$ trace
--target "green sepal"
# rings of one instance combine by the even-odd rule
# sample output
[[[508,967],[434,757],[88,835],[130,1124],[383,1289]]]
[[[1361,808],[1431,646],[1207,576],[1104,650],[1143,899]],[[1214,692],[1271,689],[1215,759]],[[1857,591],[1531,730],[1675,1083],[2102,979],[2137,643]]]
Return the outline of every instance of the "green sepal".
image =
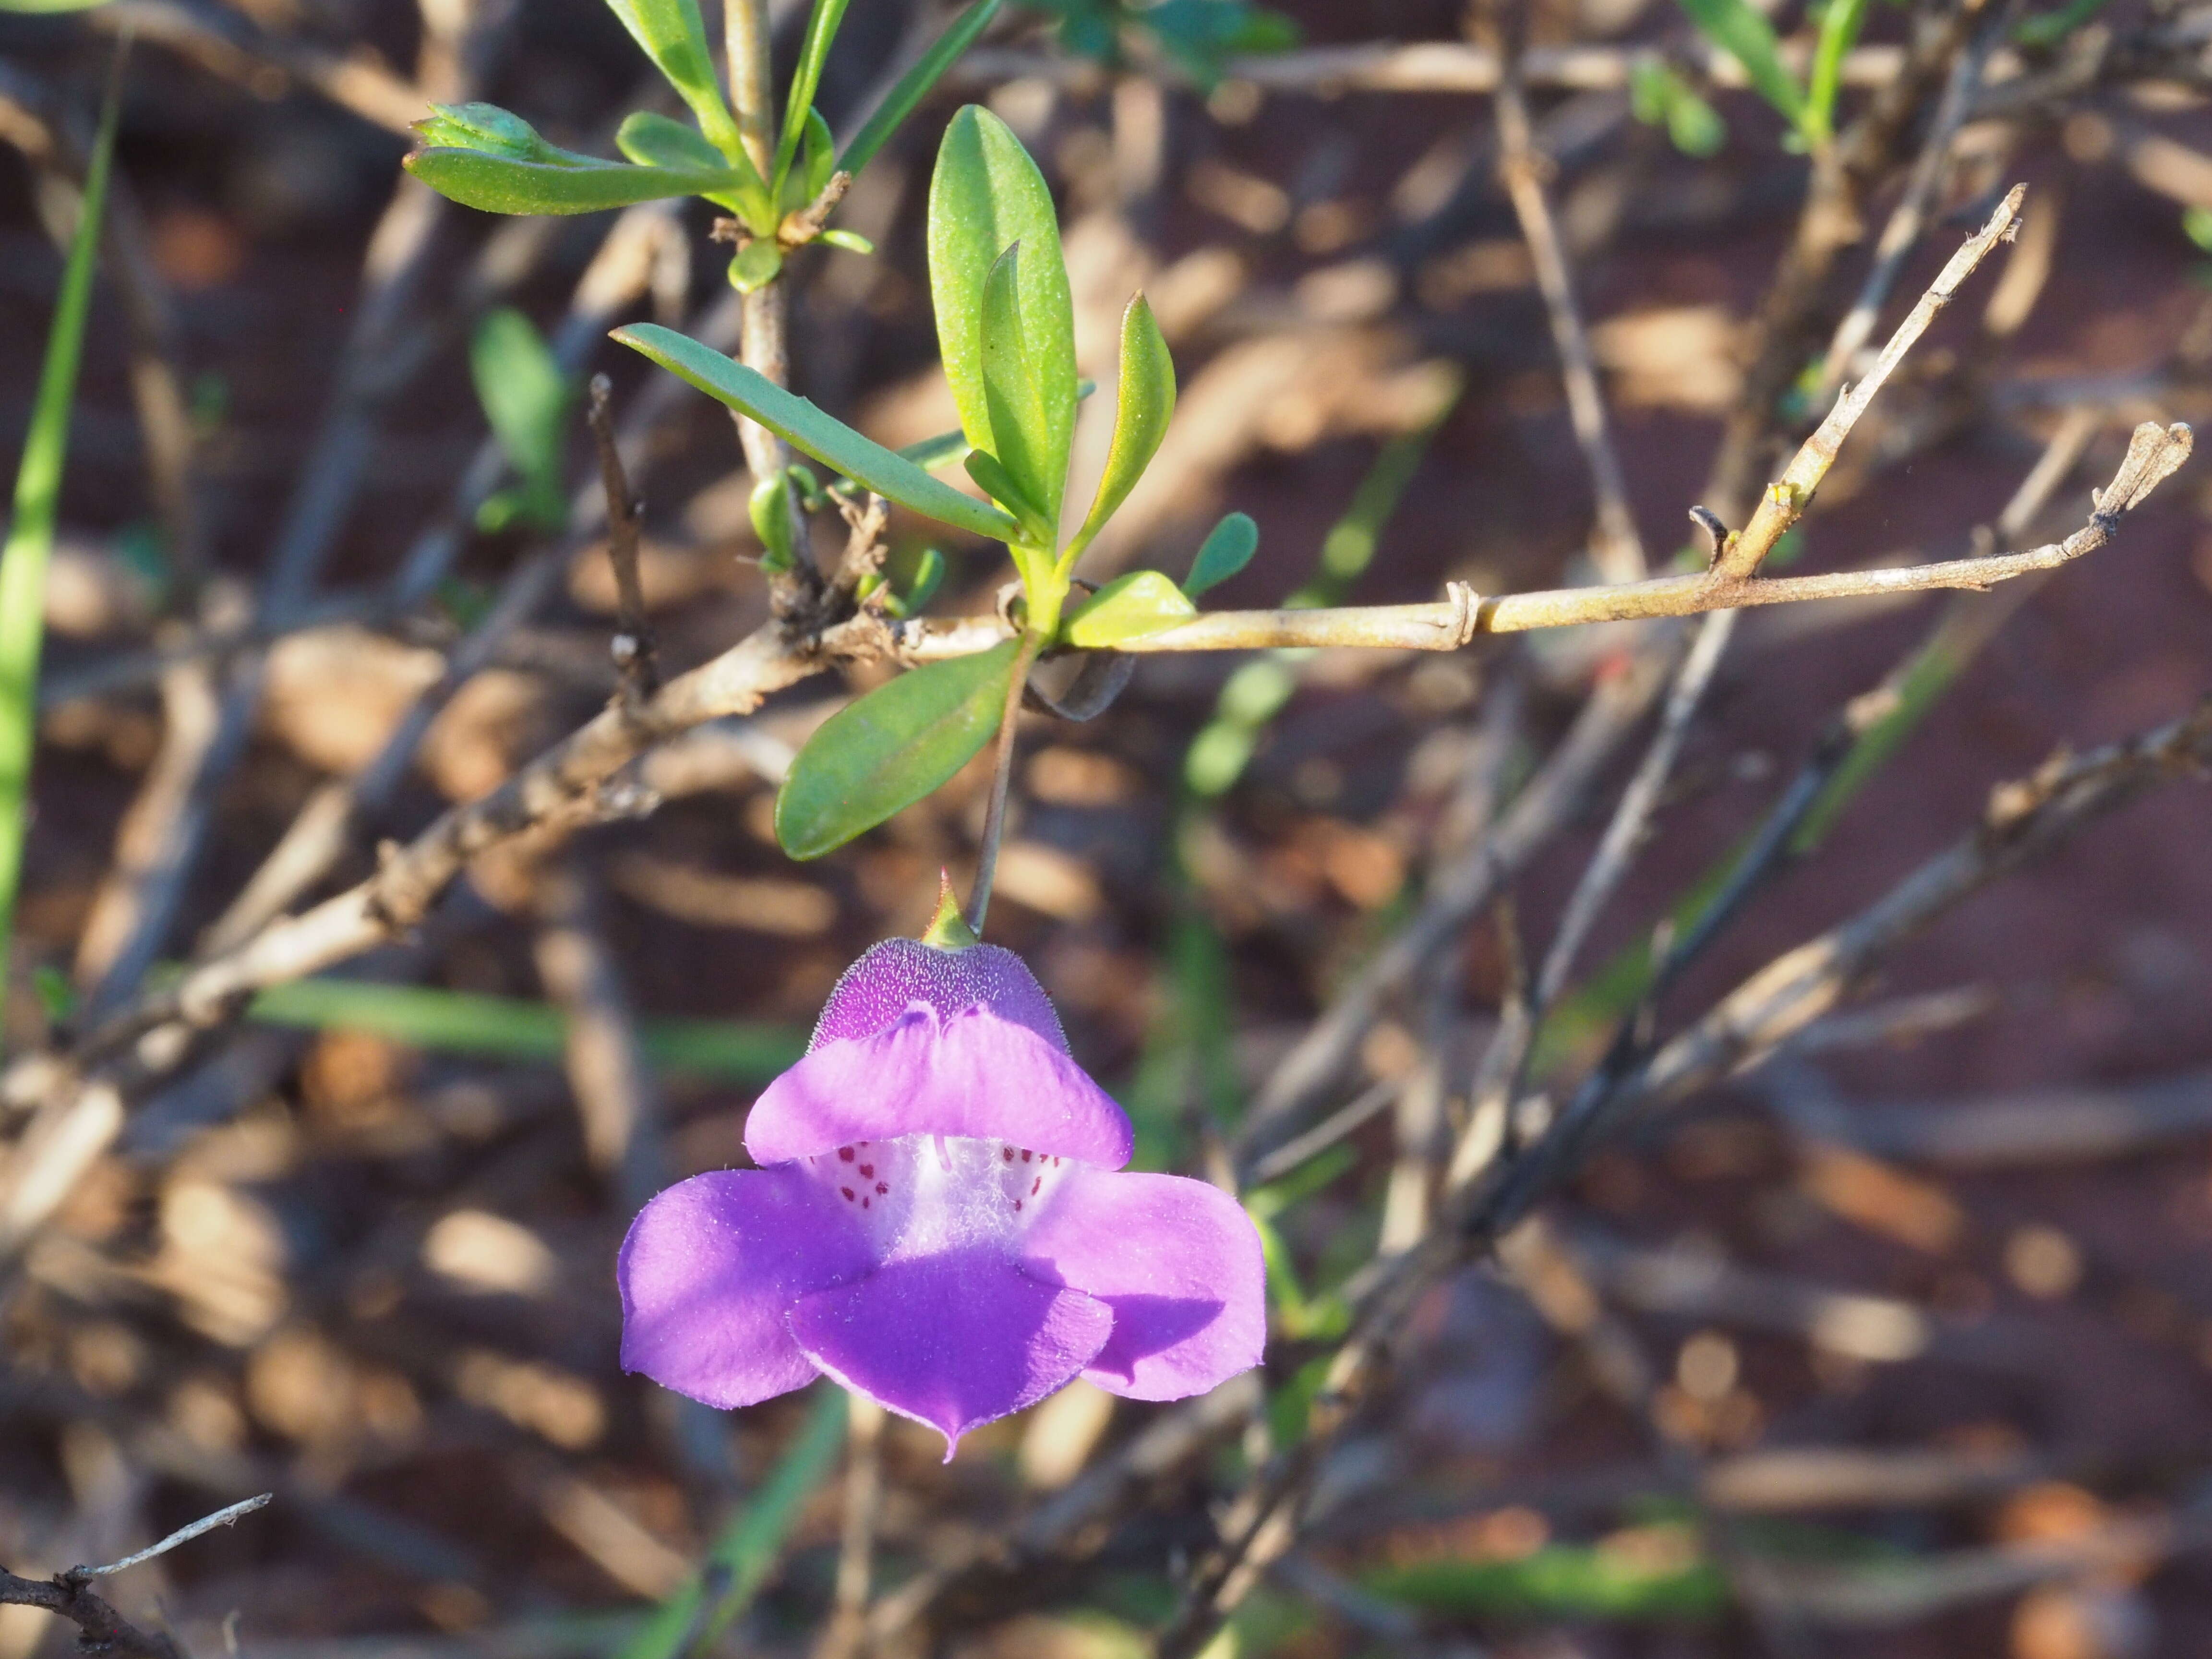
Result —
[[[801,860],[823,856],[933,793],[980,751],[999,727],[1019,641],[1009,639],[989,651],[915,668],[869,692],[825,721],[796,757],[778,793],[775,817],[777,839],[787,854]]]
[[[930,923],[920,937],[921,942],[939,949],[954,950],[970,948],[980,943],[979,938],[965,920],[951,884],[949,872],[940,869],[940,890],[938,906]]]

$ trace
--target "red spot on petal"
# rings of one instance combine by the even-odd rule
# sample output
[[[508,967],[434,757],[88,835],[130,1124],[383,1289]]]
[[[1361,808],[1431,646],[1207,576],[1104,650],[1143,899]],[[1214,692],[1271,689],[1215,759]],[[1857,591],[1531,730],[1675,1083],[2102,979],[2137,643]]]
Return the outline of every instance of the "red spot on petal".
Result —
[[[867,1197],[864,1196],[860,1200],[861,1207],[865,1210],[870,1207],[872,1200]]]
[[[1030,1195],[1036,1195],[1041,1188],[1042,1183],[1042,1177],[1040,1175],[1033,1183]]]
[[[890,1189],[887,1182],[879,1182],[876,1184],[875,1192],[879,1194],[887,1194]]]
[[[855,1155],[854,1149],[849,1146],[839,1148],[839,1155],[841,1161],[848,1162],[854,1161]]]
[[[871,1164],[863,1164],[858,1166],[858,1173],[865,1179],[872,1179],[875,1173],[874,1167]]]
[[[844,1198],[848,1201],[853,1200],[856,1195],[854,1189],[848,1187],[840,1188]]]
[[[1013,1160],[1015,1155],[1014,1151],[1010,1146],[1003,1149],[1002,1155],[1004,1160],[1010,1163]]]
[[[1062,1158],[1055,1154],[1052,1160],[1054,1167],[1057,1168],[1062,1164]]]
[[[1021,1211],[1024,1206],[1024,1200],[1018,1199],[1013,1201],[1013,1207],[1016,1212]]]
[[[1024,1149],[1021,1152],[1022,1161],[1025,1163],[1032,1161],[1032,1152],[1027,1149]]]

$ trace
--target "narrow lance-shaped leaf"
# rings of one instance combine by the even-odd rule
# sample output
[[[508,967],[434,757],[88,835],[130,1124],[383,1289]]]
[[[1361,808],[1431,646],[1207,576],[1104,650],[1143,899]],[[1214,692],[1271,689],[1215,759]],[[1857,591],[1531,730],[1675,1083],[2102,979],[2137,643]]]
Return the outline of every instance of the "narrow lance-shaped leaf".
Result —
[[[726,105],[708,48],[702,16],[696,0],[607,0],[608,6],[693,112],[705,134],[732,164],[742,162],[759,182],[744,150],[738,128]]]
[[[633,166],[586,158],[574,164],[524,161],[463,149],[434,148],[416,151],[405,158],[406,169],[442,196],[466,206],[503,214],[574,215],[628,206],[647,201],[693,195],[718,198],[743,190],[745,182],[736,171]]]
[[[933,301],[944,368],[964,429],[975,449],[1000,454],[986,392],[982,357],[984,291],[992,267],[1007,247],[1018,241],[1024,248],[1016,276],[1021,337],[1035,382],[1044,428],[1032,448],[1042,457],[1059,457],[1051,499],[1038,505],[1054,508],[1073,428],[1076,398],[1072,305],[1052,198],[1037,168],[1006,125],[985,109],[968,105],[949,124],[933,177],[927,213],[927,237]]]
[[[569,398],[569,384],[540,333],[520,311],[501,307],[487,313],[471,337],[470,363],[476,390],[495,436],[524,485],[521,507],[541,527],[557,527],[567,514],[562,488],[562,441]]]
[[[790,88],[785,122],[779,139],[772,179],[779,187],[789,171],[813,103],[827,56],[849,0],[815,0]]]
[[[984,746],[999,726],[1019,641],[1009,640],[985,653],[927,665],[878,687],[825,721],[796,757],[778,794],[775,823],[779,843],[794,859],[817,858],[847,842],[940,787]]]
[[[1108,647],[1124,641],[1163,631],[1194,617],[1198,612],[1188,598],[1163,572],[1145,570],[1128,573],[1101,587],[1070,620],[1066,631],[1068,642],[1083,648]]]
[[[1046,447],[1071,428],[1052,419],[1025,338],[1018,288],[1022,246],[1018,240],[1001,253],[988,272],[982,293],[980,354],[986,399],[997,458],[1048,529],[1057,522],[1066,458],[1065,447],[1055,456]]]
[[[1679,0],[1684,11],[1701,31],[1741,64],[1756,90],[1796,125],[1802,125],[1805,117],[1805,97],[1800,84],[1781,60],[1776,34],[1768,20],[1744,0]]]
[[[7,959],[21,862],[28,781],[35,741],[36,684],[42,645],[46,576],[54,538],[60,487],[112,161],[120,99],[120,62],[108,88],[50,331],[15,483],[12,520],[0,557],[0,964]]]
[[[838,157],[837,167],[857,175],[953,64],[996,15],[1001,0],[975,0],[900,79]]]
[[[611,336],[698,388],[775,431],[806,454],[888,499],[975,534],[1006,540],[1018,533],[1014,520],[997,508],[976,501],[826,414],[811,404],[720,352],[657,324],[636,324],[616,330]]]
[[[1071,567],[1130,493],[1158,448],[1172,416],[1176,391],[1172,358],[1147,302],[1141,294],[1131,299],[1121,322],[1116,419],[1106,466],[1090,510],[1064,557]]]
[[[1805,125],[1809,137],[1824,142],[1832,132],[1833,113],[1840,86],[1843,59],[1858,39],[1868,9],[1868,0],[1830,0],[1821,15],[1820,27],[1809,78]]]
[[[1220,520],[1201,544],[1182,589],[1192,599],[1240,572],[1254,556],[1259,541],[1256,523],[1243,512],[1231,512]]]

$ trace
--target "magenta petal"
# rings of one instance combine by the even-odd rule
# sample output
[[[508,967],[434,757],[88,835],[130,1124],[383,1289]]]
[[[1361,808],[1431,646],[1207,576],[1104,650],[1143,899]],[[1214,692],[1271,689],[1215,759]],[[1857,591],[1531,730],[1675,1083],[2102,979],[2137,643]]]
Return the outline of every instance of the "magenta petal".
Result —
[[[758,1097],[746,1123],[746,1147],[756,1162],[769,1166],[860,1142],[924,1133],[993,1140],[1107,1168],[1120,1168],[1131,1154],[1131,1129],[1125,1114],[1073,1060],[1030,1029],[978,1007],[944,1019],[931,1005],[916,1003],[887,1029],[871,1037],[824,1043],[777,1078]]]
[[[633,1223],[618,1258],[617,1274],[623,1309],[622,1364],[682,1394],[721,1408],[744,1407],[806,1384],[819,1373],[789,1334],[784,1315],[797,1297],[868,1272],[873,1262],[864,1239],[823,1187],[792,1169],[703,1173],[670,1188],[649,1201]]]
[[[866,1278],[803,1297],[789,1314],[790,1328],[808,1358],[842,1382],[891,1410],[939,1430],[947,1438],[947,1462],[963,1432],[1036,1402],[1073,1379],[1107,1340],[1115,1318],[1109,1308],[1083,1293],[1032,1279],[994,1249],[965,1249],[890,1264]]]
[[[1257,1230],[1234,1200],[1203,1182],[1174,1176],[1075,1170],[1021,1243],[1023,1262],[1035,1274],[1085,1291],[1114,1310],[1113,1334],[1084,1374],[1089,1381],[1115,1394],[1164,1401],[1200,1393],[1260,1363],[1266,1334],[1265,1268]]]
[[[841,976],[823,1010],[810,1044],[810,1051],[829,1042],[872,1036],[889,1027],[916,1001],[929,1005],[947,1018],[979,1004],[1006,1021],[1029,1028],[1065,1054],[1068,1048],[1062,1028],[1042,986],[1016,952],[987,944],[960,949],[944,949],[908,938],[892,938],[872,946]]]

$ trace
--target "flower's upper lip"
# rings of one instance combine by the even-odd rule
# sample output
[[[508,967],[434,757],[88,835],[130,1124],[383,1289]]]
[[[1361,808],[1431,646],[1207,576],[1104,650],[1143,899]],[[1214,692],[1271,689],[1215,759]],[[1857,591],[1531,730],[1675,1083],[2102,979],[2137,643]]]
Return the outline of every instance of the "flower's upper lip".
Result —
[[[994,1140],[1112,1170],[1126,1165],[1132,1151],[1132,1131],[1126,1115],[1073,1060],[1028,1024],[1016,1023],[979,1004],[946,1017],[927,1001],[918,1001],[872,1036],[823,1042],[769,1085],[753,1106],[745,1127],[747,1152],[765,1167],[859,1142],[927,1133]]]

